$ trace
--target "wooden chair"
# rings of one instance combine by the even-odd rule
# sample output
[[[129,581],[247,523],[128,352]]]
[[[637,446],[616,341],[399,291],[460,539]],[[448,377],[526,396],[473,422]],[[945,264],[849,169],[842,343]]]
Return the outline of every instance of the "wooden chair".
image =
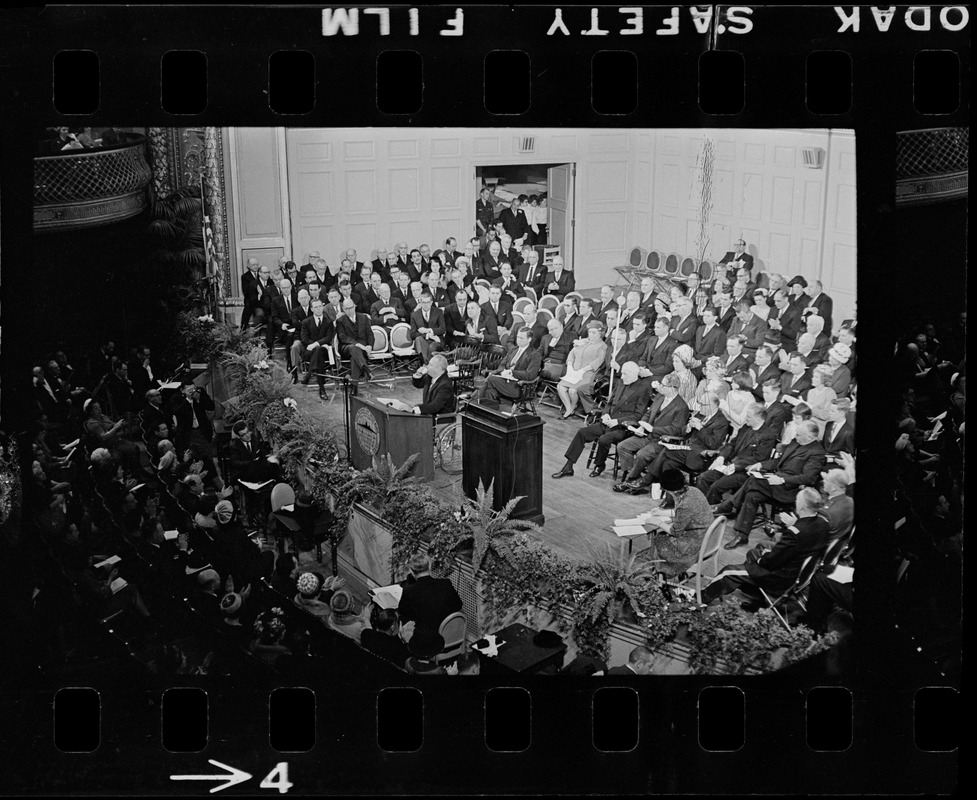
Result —
[[[616,481],[620,469],[619,456],[616,443],[613,443],[609,451],[609,456],[613,459],[612,478]],[[588,456],[587,465],[587,469],[590,470],[596,457],[596,452],[598,444],[596,440],[592,444],[590,452]]]
[[[462,612],[454,612],[444,619],[439,627],[438,632],[444,639],[445,645],[441,653],[434,660],[439,663],[455,659],[465,651],[467,634],[467,620]]]
[[[527,411],[531,413],[535,416],[539,416],[536,406],[536,396],[538,389],[540,378],[538,377],[530,381],[518,381],[517,384],[520,388],[520,396],[516,402],[516,408],[521,411]]]
[[[505,349],[501,345],[490,344],[488,345],[483,345],[480,370],[483,374],[487,374],[495,370],[501,362],[505,354]]]
[[[806,604],[802,595],[806,591],[816,572],[821,562],[821,558],[811,554],[804,561],[798,571],[798,575],[793,584],[777,597],[773,598],[761,587],[757,587],[766,603],[768,608],[772,609],[787,631],[791,631],[790,627],[784,615],[778,610],[777,606],[790,599],[796,600],[802,609],[806,611]]]

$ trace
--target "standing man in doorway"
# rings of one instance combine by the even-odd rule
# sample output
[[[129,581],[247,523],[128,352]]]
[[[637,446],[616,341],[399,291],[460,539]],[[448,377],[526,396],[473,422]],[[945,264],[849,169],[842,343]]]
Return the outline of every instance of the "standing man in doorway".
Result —
[[[476,201],[476,234],[483,237],[493,226],[495,219],[494,209],[491,198],[491,192],[487,187],[483,187],[480,192],[479,197]]]

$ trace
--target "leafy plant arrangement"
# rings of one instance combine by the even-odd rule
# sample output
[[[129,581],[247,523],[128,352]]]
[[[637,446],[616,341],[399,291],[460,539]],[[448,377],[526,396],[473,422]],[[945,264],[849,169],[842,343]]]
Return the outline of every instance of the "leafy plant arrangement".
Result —
[[[310,490],[319,477],[322,468],[336,461],[339,455],[338,443],[335,433],[330,429],[323,429],[322,421],[308,411],[296,410],[278,427],[277,435],[279,446],[277,454],[284,474]],[[291,398],[286,398],[283,402],[283,407],[289,400],[296,402]]]
[[[513,535],[506,545],[508,554],[505,559],[488,559],[485,563],[482,583],[489,621],[500,622],[515,609],[517,618],[529,618],[535,607],[555,614],[558,604],[573,602],[572,583],[577,568],[575,562],[551,549],[538,540],[521,532]],[[569,625],[558,615],[560,629],[564,629]]]
[[[266,407],[270,404],[281,404],[284,399],[290,396],[291,377],[280,363],[268,360],[267,351],[263,344],[253,344],[244,354],[226,353],[222,362],[224,366],[229,383],[239,394],[229,402],[229,424],[241,419],[246,420],[250,426],[257,428]]]
[[[16,445],[12,440],[8,443],[0,438],[0,534],[0,542],[7,545],[13,545],[19,537],[22,506],[22,487],[20,477],[20,467]]]
[[[257,428],[262,437],[267,441],[278,443],[281,438],[281,432],[296,414],[297,404],[294,398],[286,397],[279,403],[269,403],[261,413],[257,424]]]
[[[159,242],[159,248],[153,255],[161,264],[170,264],[181,267],[190,283],[202,277],[206,264],[202,224],[202,203],[196,187],[185,187],[163,198],[154,194],[151,200],[149,233]]]
[[[578,564],[575,583],[572,632],[578,647],[582,653],[606,660],[608,653],[608,637],[610,627],[615,618],[629,610],[637,622],[652,633],[659,627],[649,619],[649,613],[663,614],[667,605],[658,585],[653,563],[636,563],[637,554],[629,556],[623,547],[615,548],[606,542],[599,547],[590,549],[590,562]]]
[[[424,539],[455,541],[466,534],[459,515],[452,514],[449,506],[434,496],[428,487],[422,485],[415,488],[396,492],[389,497],[384,507],[384,519],[391,527],[393,534],[393,544],[391,558],[396,575],[406,571],[406,566],[413,555],[421,550]],[[432,573],[440,577],[451,570],[454,565],[454,558],[438,558],[430,548],[428,552],[432,559]]]
[[[701,613],[689,627],[689,638],[691,646],[690,665],[696,674],[716,673],[719,666],[725,665],[731,674],[742,674],[751,669],[761,672],[768,672],[820,652],[836,643],[836,634],[829,634],[819,638],[807,627],[800,625],[787,632],[771,609],[762,609],[753,614],[744,611],[734,604],[724,603],[714,611]]]
[[[458,548],[470,542],[472,546],[472,566],[476,571],[482,568],[486,558],[490,553],[497,559],[509,562],[512,556],[508,545],[512,536],[521,532],[539,532],[540,527],[531,521],[512,519],[510,515],[524,496],[511,498],[499,511],[494,511],[494,480],[487,489],[480,480],[474,501],[466,496],[463,500],[461,515],[472,533],[457,543]]]

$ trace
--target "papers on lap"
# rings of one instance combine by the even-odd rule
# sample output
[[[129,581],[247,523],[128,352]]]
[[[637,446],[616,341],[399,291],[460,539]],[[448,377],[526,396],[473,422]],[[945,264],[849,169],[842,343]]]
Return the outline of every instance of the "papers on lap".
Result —
[[[399,605],[403,591],[403,587],[398,584],[394,584],[389,586],[379,587],[371,590],[370,594],[376,604],[383,609],[396,609]]]
[[[842,584],[847,584],[852,582],[853,576],[853,568],[848,566],[841,565],[837,565],[833,571],[828,577],[832,580]]]
[[[120,562],[121,558],[117,555],[113,555],[98,563],[94,564],[95,569],[106,567],[114,565]]]

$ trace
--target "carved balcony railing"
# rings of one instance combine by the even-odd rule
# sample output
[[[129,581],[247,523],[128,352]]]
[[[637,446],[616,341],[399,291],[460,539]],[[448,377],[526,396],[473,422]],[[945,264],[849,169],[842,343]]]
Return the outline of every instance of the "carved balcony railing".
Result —
[[[34,232],[65,230],[104,225],[136,216],[147,207],[147,186],[152,175],[145,157],[145,137],[130,135],[125,146],[108,149],[73,150],[34,158]]]

